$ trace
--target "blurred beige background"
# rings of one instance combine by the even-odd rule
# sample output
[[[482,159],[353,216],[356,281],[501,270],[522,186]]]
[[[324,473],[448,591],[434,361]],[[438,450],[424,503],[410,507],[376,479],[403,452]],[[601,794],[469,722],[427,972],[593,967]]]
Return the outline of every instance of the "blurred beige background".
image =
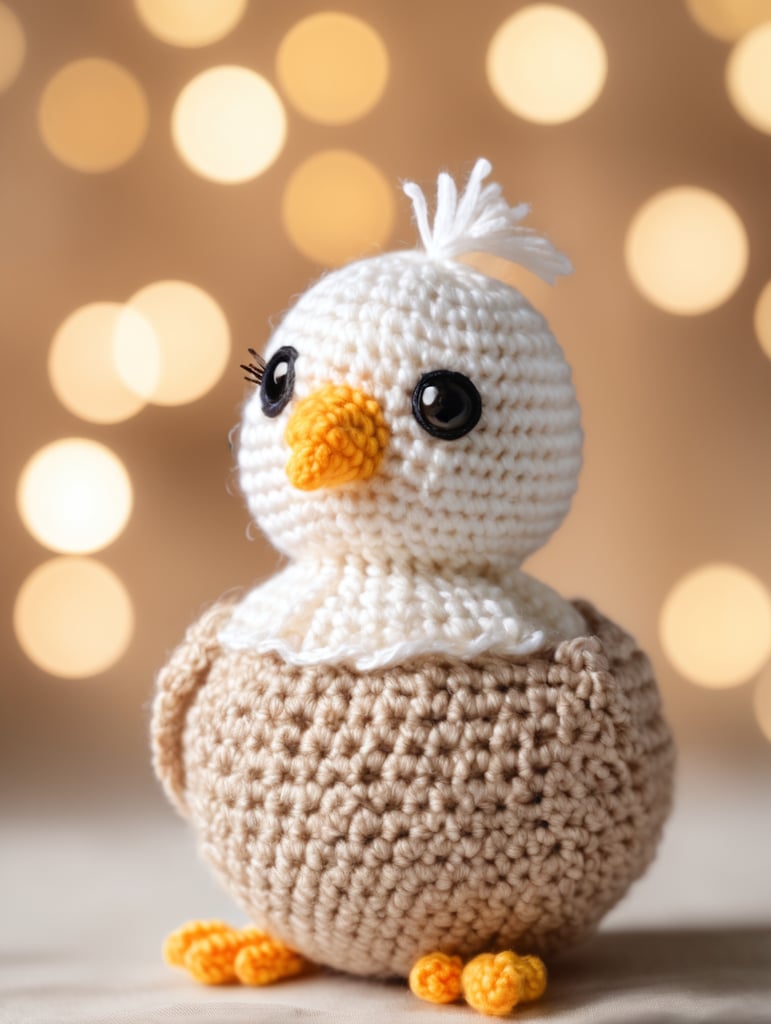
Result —
[[[306,0],[0,0],[0,328],[4,353],[2,435],[4,585],[0,596],[3,926],[0,930],[0,1024],[133,1024],[177,1020],[279,1021],[299,1018],[389,1021],[478,1019],[463,1010],[417,1005],[405,988],[324,975],[268,990],[204,989],[161,962],[161,937],[189,916],[238,918],[194,854],[192,836],[162,799],[149,765],[147,728],[154,673],[203,607],[232,587],[246,587],[274,570],[278,558],[247,519],[228,444],[247,390],[239,367],[250,345],[262,349],[277,318],[327,265],[368,252],[414,245],[416,234],[399,181],[410,178],[431,192],[440,168],[462,180],[480,155],[488,156],[509,202],[530,201],[532,224],[572,258],[576,272],[552,289],[500,263],[486,268],[516,283],[547,316],[574,369],[586,432],[585,464],[574,508],[558,534],[526,567],[567,595],[585,595],[636,635],[653,658],[680,751],[676,807],[653,867],[608,917],[601,935],[554,966],[544,1012],[553,1021],[768,1020],[771,951],[771,788],[771,544],[771,0],[567,0],[555,9],[508,0],[347,0],[331,8]],[[58,474],[47,446],[72,437],[105,446],[107,464],[81,477],[70,447]],[[680,186],[698,190],[696,213],[647,204]],[[104,594],[50,574],[73,568],[110,584]],[[118,375],[121,329],[130,321],[128,360],[131,388]],[[205,93],[224,66],[233,92]],[[165,323],[150,314],[165,295]],[[166,281],[186,283],[168,299]]]
[[[4,581],[0,617],[4,658],[2,732],[3,779],[18,801],[44,792],[57,801],[115,793],[158,799],[148,766],[146,729],[153,674],[199,610],[229,587],[248,585],[272,571],[277,558],[249,522],[237,489],[228,439],[246,390],[239,367],[248,346],[263,347],[275,319],[324,267],[297,250],[281,217],[288,182],[305,161],[326,150],[349,150],[371,162],[389,188],[395,219],[379,237],[350,242],[358,251],[414,245],[415,231],[398,181],[407,177],[431,189],[440,168],[464,177],[477,156],[488,156],[509,200],[532,202],[531,222],[571,256],[577,271],[553,290],[522,277],[521,289],[546,313],[573,366],[586,432],[585,467],[572,514],[552,542],[528,567],[567,595],[585,595],[635,633],[654,659],[668,711],[684,754],[767,773],[771,755],[754,710],[771,684],[768,667],[735,687],[706,688],[682,677],[660,644],[659,619],[667,595],[684,575],[710,562],[732,563],[771,587],[771,472],[771,365],[753,323],[758,298],[771,277],[771,135],[740,116],[725,90],[725,68],[735,41],[709,33],[681,0],[586,0],[564,4],[595,28],[607,56],[607,79],[588,110],[559,124],[537,123],[506,109],[487,81],[486,56],[497,29],[524,5],[502,0],[404,3],[369,0],[335,5],[375,29],[387,53],[388,73],[382,96],[362,116],[343,124],[321,124],[299,110],[276,64],[282,41],[301,20],[324,9],[318,2],[248,3],[230,31],[204,46],[176,46],[155,36],[129,0],[6,0],[0,25],[0,61],[18,66],[0,94],[0,301],[5,371],[2,409]],[[14,605],[25,579],[54,554],[30,534],[20,516],[15,493],[25,465],[41,447],[66,436],[93,439],[111,448],[128,470],[135,500],[125,530],[92,556],[119,575],[134,607],[134,630],[129,648],[111,667],[88,678],[61,678],[38,667],[21,648],[14,630]],[[150,283],[169,279],[193,283],[214,299],[227,319],[231,347],[225,371],[201,398],[181,405],[150,405],[121,422],[98,424],[75,414],[57,398],[47,371],[52,340],[69,314],[92,302],[122,302]],[[730,295],[707,312],[679,316],[659,308],[636,289],[625,261],[625,238],[636,212],[656,193],[681,184],[706,189],[728,202],[744,225],[750,257]],[[169,126],[178,96],[195,75],[222,64],[251,68],[274,87],[286,115],[286,140],[267,169],[241,183],[223,184],[204,178],[179,157]],[[129,156],[109,171],[80,171],[53,152],[43,99],[60,69],[85,58],[108,59],[130,72],[146,100],[147,123]],[[763,18],[760,4],[723,6],[751,10],[745,29]],[[769,642],[761,613],[757,644],[764,651]],[[747,643],[731,634],[730,615],[723,648]],[[12,48],[21,26],[24,52]]]

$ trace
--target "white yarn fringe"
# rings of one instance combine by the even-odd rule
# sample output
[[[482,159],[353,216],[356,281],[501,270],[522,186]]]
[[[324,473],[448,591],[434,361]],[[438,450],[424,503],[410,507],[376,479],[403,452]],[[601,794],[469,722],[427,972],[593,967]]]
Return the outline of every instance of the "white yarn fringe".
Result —
[[[476,163],[459,200],[455,181],[445,171],[439,175],[433,225],[429,221],[427,201],[422,189],[414,182],[404,182],[403,189],[412,202],[417,226],[426,254],[437,259],[449,259],[474,252],[488,253],[519,264],[537,275],[550,284],[554,284],[558,276],[570,274],[573,268],[568,258],[557,250],[546,238],[519,223],[530,211],[529,203],[521,203],[514,207],[508,206],[498,183],[482,184],[492,168],[488,160],[480,158]]]

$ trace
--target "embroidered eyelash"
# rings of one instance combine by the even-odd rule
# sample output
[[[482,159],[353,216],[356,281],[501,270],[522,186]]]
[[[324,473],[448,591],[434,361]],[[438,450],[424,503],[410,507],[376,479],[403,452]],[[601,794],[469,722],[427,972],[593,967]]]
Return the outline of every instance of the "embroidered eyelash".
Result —
[[[264,358],[252,347],[247,350],[255,362],[248,364],[240,364],[240,368],[246,371],[245,380],[251,384],[260,385],[262,382],[266,365]]]

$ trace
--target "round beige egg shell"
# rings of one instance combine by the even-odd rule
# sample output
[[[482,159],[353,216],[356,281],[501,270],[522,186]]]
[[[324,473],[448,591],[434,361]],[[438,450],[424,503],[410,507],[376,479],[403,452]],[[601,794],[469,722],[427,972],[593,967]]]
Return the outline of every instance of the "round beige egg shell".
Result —
[[[567,513],[576,486],[581,458],[580,414],[566,361],[544,318],[516,290],[466,265],[409,251],[363,260],[324,276],[297,300],[274,333],[265,353],[267,359],[280,347],[291,345],[298,351],[294,397],[276,418],[265,417],[257,390],[245,405],[238,456],[241,483],[251,514],[276,546],[291,557],[322,558],[350,555],[482,570],[494,563],[518,564],[546,541]],[[303,493],[292,486],[284,471],[291,452],[283,436],[296,403],[327,383],[347,383],[378,400],[391,436],[381,465],[372,479]],[[473,381],[482,398],[482,417],[472,432],[452,442],[434,437],[422,429],[412,414],[412,393],[422,374],[439,368],[461,372]]]
[[[513,949],[522,954],[558,952],[589,933],[652,860],[671,802],[674,750],[649,661],[630,636],[585,602],[578,605],[588,633],[524,659],[485,656],[470,662],[436,655],[362,673],[338,665],[289,665],[275,655],[223,649],[216,636],[234,607],[228,598],[213,606],[190,628],[159,677],[152,723],[155,769],[171,801],[193,822],[203,857],[254,924],[316,962],[361,975],[406,976],[419,957],[436,950],[468,957],[482,951]]]

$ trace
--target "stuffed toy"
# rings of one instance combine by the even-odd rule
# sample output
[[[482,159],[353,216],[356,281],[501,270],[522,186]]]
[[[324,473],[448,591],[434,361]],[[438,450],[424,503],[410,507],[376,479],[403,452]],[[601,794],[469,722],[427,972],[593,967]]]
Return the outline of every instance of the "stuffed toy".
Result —
[[[406,977],[415,995],[434,1002],[465,1001],[485,1014],[500,1015],[544,992],[546,976],[542,958],[586,936],[651,862],[670,805],[674,751],[649,661],[628,634],[585,601],[569,601],[519,568],[562,522],[576,488],[582,445],[580,414],[567,361],[544,319],[516,289],[457,259],[484,252],[519,264],[550,282],[572,268],[547,240],[521,224],[527,205],[508,206],[486,160],[478,160],[460,196],[450,176],[440,174],[433,219],[420,188],[406,183],[423,247],[365,258],[321,277],[284,316],[262,355],[252,352],[238,448],[240,482],[250,513],[287,562],[277,574],[245,594],[217,602],[194,624],[159,675],[151,725],[155,769],[170,799],[195,828],[200,852],[250,921],[248,928],[195,920],[168,937],[164,955],[202,982],[263,985],[322,965],[370,978]]]

